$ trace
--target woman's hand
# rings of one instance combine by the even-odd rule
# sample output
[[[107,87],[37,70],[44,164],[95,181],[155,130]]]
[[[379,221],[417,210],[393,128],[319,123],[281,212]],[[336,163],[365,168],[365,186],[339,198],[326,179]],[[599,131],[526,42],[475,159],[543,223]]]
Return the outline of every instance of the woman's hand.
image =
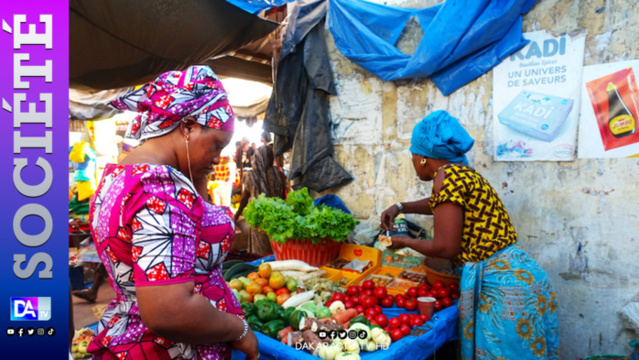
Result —
[[[232,347],[246,354],[246,360],[255,360],[259,359],[259,353],[258,342],[255,333],[249,328],[246,336],[241,340],[237,342],[232,343]]]
[[[392,205],[384,211],[381,215],[381,222],[380,226],[384,229],[387,230],[391,230],[394,225],[394,219],[399,215],[400,211],[397,205]]]
[[[394,250],[402,248],[407,247],[408,242],[411,238],[407,236],[392,236],[391,238],[392,244],[387,249]]]

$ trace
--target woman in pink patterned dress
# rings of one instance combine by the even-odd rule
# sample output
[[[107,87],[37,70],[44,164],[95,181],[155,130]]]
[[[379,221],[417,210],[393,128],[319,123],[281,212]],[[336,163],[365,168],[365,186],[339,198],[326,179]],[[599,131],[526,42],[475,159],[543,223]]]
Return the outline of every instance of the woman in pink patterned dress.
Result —
[[[116,108],[140,112],[127,131],[127,136],[140,139],[143,143],[117,165],[107,165],[91,206],[91,229],[100,256],[109,274],[110,283],[117,295],[107,308],[99,324],[97,334],[89,349],[95,359],[229,359],[232,347],[241,350],[251,360],[259,358],[257,339],[246,323],[238,302],[221,276],[221,266],[234,238],[235,229],[232,215],[227,208],[216,206],[206,201],[206,176],[220,160],[220,151],[232,140],[234,117],[221,82],[208,67],[194,66],[182,72],[176,71],[166,73],[140,89],[112,102]]]

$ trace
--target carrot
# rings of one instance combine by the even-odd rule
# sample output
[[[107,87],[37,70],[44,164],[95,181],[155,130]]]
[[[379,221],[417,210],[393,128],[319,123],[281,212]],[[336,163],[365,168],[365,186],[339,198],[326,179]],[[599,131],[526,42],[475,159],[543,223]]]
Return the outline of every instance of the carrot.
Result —
[[[330,318],[336,319],[335,320],[340,323],[343,324],[349,321],[354,318],[357,314],[357,310],[351,308],[351,309],[346,310],[335,314]]]
[[[350,325],[350,320],[351,320],[356,317],[361,316],[365,316],[363,315],[365,314],[361,313],[351,318],[345,323],[344,322],[344,327],[348,329]]]
[[[290,326],[280,330],[277,334],[277,339],[288,339],[288,333],[292,332],[293,330],[294,329]]]

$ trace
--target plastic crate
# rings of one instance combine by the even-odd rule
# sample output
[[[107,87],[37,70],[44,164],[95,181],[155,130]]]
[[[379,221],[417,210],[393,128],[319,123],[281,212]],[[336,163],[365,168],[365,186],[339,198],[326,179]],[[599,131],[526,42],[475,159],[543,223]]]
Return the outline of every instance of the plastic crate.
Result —
[[[362,273],[360,274],[353,272],[346,271],[330,268],[325,265],[320,268],[327,272],[326,278],[333,281],[339,282],[342,287],[347,287],[358,283],[362,279],[374,272],[379,268],[381,261],[381,252],[375,248],[360,245],[350,244],[342,244],[338,257],[351,261],[355,259],[364,260],[369,260],[372,262],[372,266]]]

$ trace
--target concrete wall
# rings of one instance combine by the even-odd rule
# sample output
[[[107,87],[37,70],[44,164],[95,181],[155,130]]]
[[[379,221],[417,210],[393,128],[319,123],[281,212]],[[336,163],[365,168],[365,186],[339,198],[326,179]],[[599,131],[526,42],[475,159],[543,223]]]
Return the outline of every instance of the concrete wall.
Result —
[[[639,188],[637,179],[639,158],[603,159],[581,159],[571,162],[494,162],[492,155],[492,71],[445,98],[429,80],[402,83],[384,82],[353,64],[338,51],[327,30],[329,50],[340,95],[330,98],[330,113],[335,125],[336,158],[355,178],[354,182],[335,191],[357,215],[369,215],[371,224],[378,224],[380,212],[395,202],[418,199],[430,195],[431,183],[419,182],[410,163],[409,140],[413,126],[426,115],[435,110],[444,109],[459,119],[476,141],[470,157],[472,163],[495,187],[509,211],[520,237],[520,242],[549,274],[558,295],[562,359],[571,359],[598,354],[629,354],[628,342],[639,335],[625,329],[617,312],[639,293],[639,260],[637,256],[639,241]],[[584,66],[639,58],[639,0],[597,1],[574,1],[540,0],[524,18],[523,31],[549,30],[561,33],[581,29],[588,30]],[[399,46],[410,50],[419,40],[420,30],[412,27]],[[384,2],[396,6],[425,7],[437,2],[420,0],[402,1]],[[413,219],[432,229],[432,218],[414,215]]]

